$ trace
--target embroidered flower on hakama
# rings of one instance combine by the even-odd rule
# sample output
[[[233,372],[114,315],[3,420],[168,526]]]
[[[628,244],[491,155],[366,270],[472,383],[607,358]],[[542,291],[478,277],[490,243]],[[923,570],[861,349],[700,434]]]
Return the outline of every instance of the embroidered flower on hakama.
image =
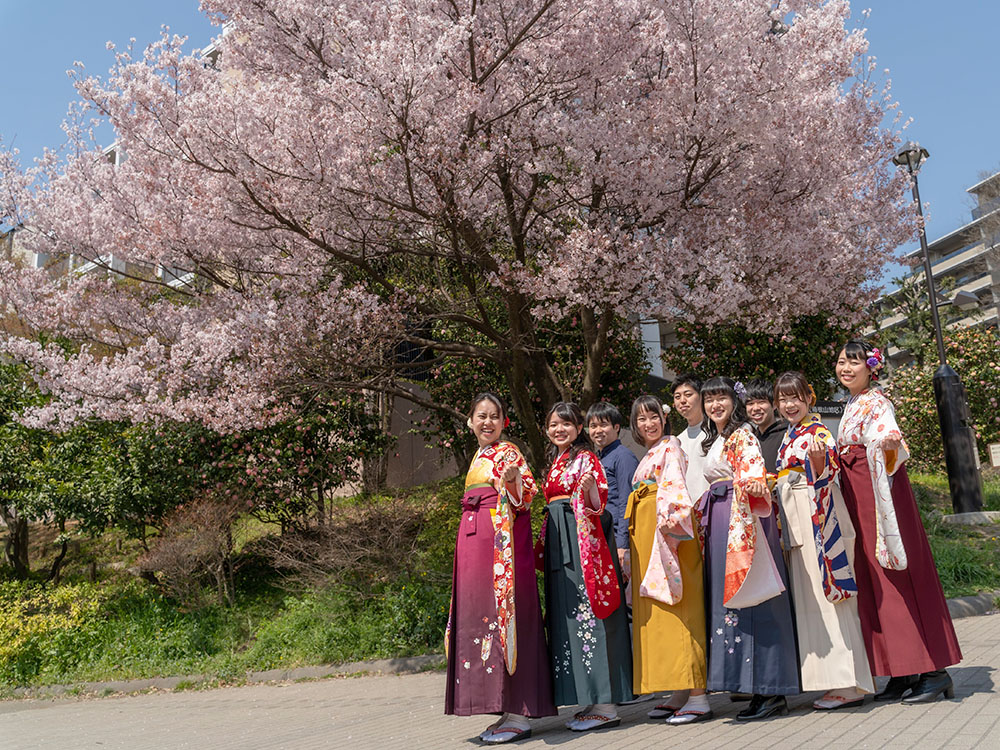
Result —
[[[739,617],[737,613],[733,611],[730,611],[725,614],[724,621],[727,626],[733,627],[737,626],[739,621]]]
[[[471,662],[467,660],[463,662],[463,668],[467,670],[471,668]]]

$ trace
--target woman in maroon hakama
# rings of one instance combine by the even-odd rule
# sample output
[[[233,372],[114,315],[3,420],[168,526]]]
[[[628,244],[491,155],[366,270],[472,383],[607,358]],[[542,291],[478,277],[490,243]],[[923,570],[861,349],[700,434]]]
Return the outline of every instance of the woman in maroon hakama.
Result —
[[[961,653],[925,531],[923,527],[904,464],[909,454],[895,419],[893,406],[875,382],[884,358],[878,350],[862,341],[851,341],[841,350],[836,367],[838,379],[851,393],[837,436],[842,465],[840,483],[844,501],[856,530],[854,566],[861,626],[873,675],[888,675],[892,678],[884,691],[876,696],[875,701],[902,700],[906,703],[931,702],[942,694],[949,698],[954,694],[952,680],[944,668],[962,661]]]
[[[507,418],[503,404],[495,394],[480,394],[473,404],[469,424],[480,446],[468,472],[455,553],[451,610],[446,640],[448,659],[445,711],[446,715],[503,714],[479,736],[486,744],[501,744],[530,736],[531,730],[526,718],[555,715],[551,677],[537,588],[529,504],[537,488],[524,458],[515,445],[499,439]]]

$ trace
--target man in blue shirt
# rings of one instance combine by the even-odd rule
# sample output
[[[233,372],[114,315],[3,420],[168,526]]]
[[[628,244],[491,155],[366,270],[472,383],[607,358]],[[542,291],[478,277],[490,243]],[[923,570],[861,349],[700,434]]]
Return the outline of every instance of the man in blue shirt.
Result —
[[[608,486],[607,510],[611,514],[614,524],[614,533],[619,562],[623,563],[626,552],[629,548],[628,525],[624,516],[631,489],[632,478],[639,463],[632,451],[622,444],[619,438],[623,421],[623,417],[617,408],[610,403],[601,401],[591,406],[587,413],[587,424],[589,436],[597,448],[601,463],[606,475]]]

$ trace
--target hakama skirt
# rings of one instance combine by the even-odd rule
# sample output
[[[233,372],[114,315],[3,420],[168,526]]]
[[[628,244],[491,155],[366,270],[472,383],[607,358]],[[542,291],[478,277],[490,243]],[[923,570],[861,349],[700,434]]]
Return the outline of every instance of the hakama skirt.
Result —
[[[706,599],[708,628],[708,690],[776,695],[792,695],[800,693],[799,669],[794,618],[788,588],[788,578],[784,563],[775,514],[759,519],[765,538],[757,540],[757,545],[767,543],[785,589],[779,595],[754,606],[740,609],[730,609],[723,604],[724,594],[727,543],[733,494],[732,481],[715,482],[698,503],[702,532],[705,536]]]
[[[904,465],[891,478],[891,495],[908,566],[903,570],[886,570],[876,560],[876,513],[874,493],[865,450],[862,446],[852,446],[841,455],[840,482],[844,501],[856,531],[854,567],[859,594],[859,613],[871,670],[874,675],[905,676],[938,670],[962,661],[961,652],[926,535]]]
[[[632,699],[632,666],[631,643],[624,594],[619,608],[606,618],[598,619],[592,611],[581,569],[576,521],[568,497],[549,502],[545,531],[544,561],[543,565],[546,597],[546,622],[548,633],[556,705],[583,705],[601,703],[620,703]],[[602,530],[611,550],[615,549],[613,538],[613,520],[608,512],[601,515]],[[611,555],[620,587],[624,593],[624,584],[616,555]]]
[[[680,541],[677,551],[682,583],[682,595],[680,601],[672,605],[639,594],[639,586],[645,575],[651,556],[657,521],[656,492],[639,489],[631,494],[627,511],[631,547],[633,627],[633,691],[637,694],[690,689],[703,689],[706,685],[706,631],[703,563],[698,539]]]
[[[784,512],[782,529],[787,547],[788,572],[795,615],[803,691],[826,690],[855,687],[864,692],[874,692],[874,685],[867,657],[859,615],[857,595],[835,603],[826,598],[823,587],[823,576],[819,566],[812,521],[813,503],[803,477],[796,482],[779,482],[779,496]],[[854,557],[855,532],[838,490],[834,486],[832,499],[849,560]]]
[[[458,532],[454,562],[445,706],[445,714],[462,715],[512,713],[533,717],[554,715],[558,712],[553,702],[548,650],[545,641],[536,577],[529,510],[517,513],[513,522],[514,587],[517,657],[514,675],[508,674],[500,644],[493,581],[494,532],[491,511],[496,508],[497,494],[493,488],[475,488],[463,496],[463,513]]]

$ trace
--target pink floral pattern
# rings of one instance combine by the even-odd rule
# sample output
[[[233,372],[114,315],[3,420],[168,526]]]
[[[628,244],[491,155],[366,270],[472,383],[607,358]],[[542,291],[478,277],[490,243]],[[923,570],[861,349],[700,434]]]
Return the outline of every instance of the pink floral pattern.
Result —
[[[848,400],[839,429],[837,443],[841,453],[856,445],[865,449],[875,499],[876,519],[876,559],[883,568],[895,570],[907,569],[907,560],[892,499],[890,478],[909,457],[909,451],[897,424],[893,405],[879,387],[872,387]],[[883,441],[892,436],[902,442],[897,450],[885,450]]]
[[[568,459],[568,450],[558,457],[548,472],[545,487],[546,500],[569,496],[577,526],[577,534],[583,579],[585,583],[587,596],[595,616],[602,620],[617,610],[621,602],[621,593],[610,551],[601,526],[601,516],[606,505],[608,488],[606,478],[598,457],[591,451],[585,450],[580,452],[571,463]],[[594,509],[584,496],[580,481],[588,474],[593,475],[596,481],[595,490],[598,508]]]
[[[678,545],[682,541],[694,538],[693,503],[685,486],[686,460],[678,438],[671,436],[654,445],[640,461],[633,478],[633,494],[630,498],[629,509],[639,493],[656,491],[657,526],[649,562],[639,588],[639,594],[671,605],[680,602],[683,594],[683,585],[678,555]]]

